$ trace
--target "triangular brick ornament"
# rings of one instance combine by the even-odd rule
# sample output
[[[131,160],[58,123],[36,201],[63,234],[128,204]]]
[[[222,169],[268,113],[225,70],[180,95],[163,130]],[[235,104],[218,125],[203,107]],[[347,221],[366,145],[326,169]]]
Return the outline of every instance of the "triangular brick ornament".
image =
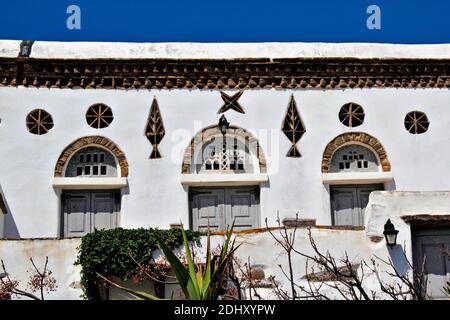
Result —
[[[158,149],[158,145],[162,140],[165,134],[165,131],[161,115],[156,97],[153,100],[150,111],[145,131],[145,135],[152,145],[153,149],[149,159],[157,159],[162,157]]]
[[[296,146],[296,144],[300,139],[306,130],[298,110],[297,107],[296,102],[292,94],[287,111],[284,120],[282,124],[282,130],[286,137],[291,141],[292,145],[287,154],[287,157],[301,157],[300,153]]]

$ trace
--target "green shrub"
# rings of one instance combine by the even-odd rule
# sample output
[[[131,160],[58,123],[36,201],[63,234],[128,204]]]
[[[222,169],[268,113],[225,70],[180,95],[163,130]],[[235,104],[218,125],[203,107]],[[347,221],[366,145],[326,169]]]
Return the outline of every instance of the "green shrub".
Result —
[[[140,264],[144,264],[149,263],[152,258],[152,251],[158,248],[157,241],[151,229],[129,229],[117,228],[109,230],[97,230],[84,236],[79,248],[79,254],[75,263],[77,265],[81,265],[81,282],[84,292],[84,297],[88,299],[99,299],[98,282],[99,279],[98,274],[106,276],[115,276],[125,280],[137,273],[138,265],[136,261]],[[158,234],[171,249],[183,245],[183,237],[180,229],[172,229],[168,230],[158,230]],[[187,236],[189,241],[198,241],[202,233],[190,231],[187,231]]]
[[[207,241],[206,258],[204,263],[194,263],[194,257],[191,252],[189,241],[183,228],[182,230],[183,241],[185,252],[186,261],[182,261],[165,242],[158,232],[154,233],[160,248],[164,253],[165,257],[170,265],[185,296],[186,300],[218,300],[220,295],[226,293],[228,280],[231,280],[230,275],[230,268],[232,268],[233,259],[233,255],[239,246],[235,246],[235,240],[231,241],[233,226],[227,231],[225,241],[220,248],[220,252],[212,253],[210,242],[210,234],[208,234]],[[135,298],[141,300],[166,300],[158,297],[147,292],[134,290],[120,285],[100,275],[99,276],[110,284],[130,294]]]

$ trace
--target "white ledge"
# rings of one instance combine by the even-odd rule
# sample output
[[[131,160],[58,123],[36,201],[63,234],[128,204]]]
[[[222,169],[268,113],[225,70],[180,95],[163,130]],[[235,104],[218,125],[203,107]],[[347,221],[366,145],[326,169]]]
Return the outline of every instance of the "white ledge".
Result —
[[[66,189],[117,189],[122,188],[127,186],[127,178],[123,177],[54,177],[52,184],[54,188]]]
[[[336,57],[375,58],[450,58],[450,44],[389,44],[367,43],[322,43],[288,42],[281,43],[277,42],[255,43],[190,43],[186,42],[152,43],[97,42],[76,42],[36,41],[32,46],[31,58],[49,59],[53,58],[68,59],[93,59],[106,58],[151,59],[163,58],[172,59],[183,59],[187,58],[204,59],[262,58],[267,58]],[[0,57],[17,57],[20,46],[20,41],[0,40]]]
[[[393,175],[391,171],[387,172],[355,172],[323,173],[322,178],[323,183],[328,184],[356,184],[379,183],[387,182],[393,180]]]
[[[243,174],[182,174],[181,179],[181,184],[189,186],[231,186],[252,185],[256,185],[264,183],[269,181],[267,174],[247,174],[241,173]]]

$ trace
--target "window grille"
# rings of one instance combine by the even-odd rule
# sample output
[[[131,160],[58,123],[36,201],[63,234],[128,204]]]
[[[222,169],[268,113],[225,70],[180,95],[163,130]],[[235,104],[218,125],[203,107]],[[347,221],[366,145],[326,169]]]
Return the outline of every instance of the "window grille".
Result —
[[[337,150],[334,154],[331,161],[331,165],[330,172],[374,172],[379,171],[379,162],[377,158],[373,152],[367,148],[359,145],[348,145],[350,146],[345,146]]]
[[[73,156],[69,162],[66,172],[66,177],[75,177],[79,176],[90,177],[106,177],[117,176],[117,167],[115,159],[110,153],[105,150],[99,148],[93,147],[89,147],[79,151]]]
[[[238,173],[241,172],[247,172],[252,171],[250,156],[247,146],[236,137],[226,136],[225,141],[223,141],[223,137],[214,137],[207,143],[204,146],[202,157],[202,165],[200,171],[209,172],[226,171]]]

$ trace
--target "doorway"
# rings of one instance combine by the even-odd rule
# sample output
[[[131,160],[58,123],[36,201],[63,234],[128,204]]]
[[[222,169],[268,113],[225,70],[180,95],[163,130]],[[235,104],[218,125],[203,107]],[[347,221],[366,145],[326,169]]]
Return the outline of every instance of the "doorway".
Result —
[[[450,250],[450,227],[444,228],[413,228],[412,238],[413,242],[413,257],[414,267],[421,272],[423,265],[425,270],[424,271],[427,276],[427,293],[432,297],[436,299],[446,299],[446,297],[442,290],[446,283],[447,279],[450,279],[450,257],[444,254],[445,250]]]

